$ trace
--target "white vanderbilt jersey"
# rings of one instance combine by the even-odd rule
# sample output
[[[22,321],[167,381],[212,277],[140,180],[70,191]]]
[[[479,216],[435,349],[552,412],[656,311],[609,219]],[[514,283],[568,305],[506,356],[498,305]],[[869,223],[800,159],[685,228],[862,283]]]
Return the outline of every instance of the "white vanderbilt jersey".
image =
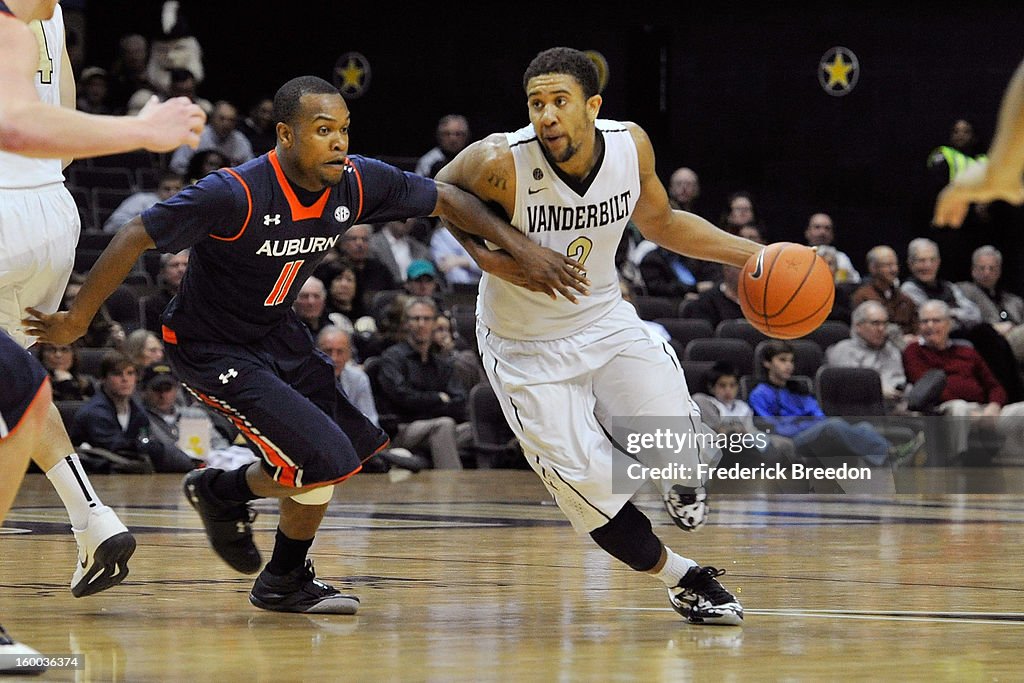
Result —
[[[619,122],[598,119],[595,124],[604,141],[604,151],[586,186],[565,178],[547,161],[533,126],[528,126],[506,136],[514,158],[516,174],[516,199],[511,223],[538,244],[574,258],[584,264],[591,283],[589,296],[577,296],[579,304],[573,304],[560,295],[554,300],[544,294],[532,292],[485,273],[481,279],[478,313],[482,322],[496,334],[509,339],[528,340],[552,340],[572,335],[610,312],[621,299],[614,258],[617,247],[640,194],[638,154],[630,132]]]
[[[65,30],[61,7],[57,4],[51,19],[42,22],[34,21],[28,24],[39,44],[39,65],[36,77],[36,91],[42,101],[55,106],[61,106],[59,87],[63,62],[63,52]],[[15,189],[37,187],[64,181],[61,159],[32,158],[0,151],[0,188]]]

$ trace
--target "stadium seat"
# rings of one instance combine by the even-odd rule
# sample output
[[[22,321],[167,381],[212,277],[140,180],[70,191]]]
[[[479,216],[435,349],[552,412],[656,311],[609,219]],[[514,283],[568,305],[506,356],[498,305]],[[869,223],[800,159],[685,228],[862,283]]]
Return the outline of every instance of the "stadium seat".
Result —
[[[754,353],[753,348],[746,340],[731,338],[704,338],[693,340],[686,344],[683,361],[727,361],[735,365],[741,375],[752,374],[754,366]]]

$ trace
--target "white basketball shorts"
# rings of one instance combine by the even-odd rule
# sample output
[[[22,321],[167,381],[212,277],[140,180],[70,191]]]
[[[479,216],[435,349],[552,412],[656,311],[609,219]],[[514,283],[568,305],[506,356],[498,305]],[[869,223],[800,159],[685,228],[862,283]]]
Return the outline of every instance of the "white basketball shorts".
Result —
[[[80,218],[74,199],[61,182],[40,187],[25,189],[0,189],[0,326],[25,348],[33,344],[36,338],[25,335],[21,323],[27,307],[33,307],[49,314],[58,309],[72,270],[81,227]]]
[[[520,441],[527,459],[578,533],[587,533],[607,523],[644,484],[643,480],[612,486],[614,460],[628,457],[611,443],[612,419],[647,416],[684,418],[699,424],[699,410],[690,397],[681,367],[672,347],[650,333],[631,305],[624,301],[585,330],[565,338],[547,341],[522,341],[499,337],[478,320],[477,333],[482,361],[509,424]],[[702,457],[696,450],[679,454],[680,459],[694,465]]]

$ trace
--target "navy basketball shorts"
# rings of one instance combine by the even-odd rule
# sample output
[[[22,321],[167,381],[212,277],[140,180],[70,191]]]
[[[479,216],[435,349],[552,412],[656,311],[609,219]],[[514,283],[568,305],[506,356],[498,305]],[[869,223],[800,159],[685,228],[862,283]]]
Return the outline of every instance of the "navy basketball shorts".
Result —
[[[0,332],[0,441],[15,431],[25,415],[40,395],[42,389],[49,380],[45,370],[35,357],[25,350],[1,329]]]
[[[265,471],[280,484],[296,488],[337,483],[357,472],[363,462],[388,444],[388,436],[350,403],[335,382],[331,360],[316,348],[308,330],[299,320],[290,318],[264,338],[246,345],[182,340],[166,344],[167,356],[177,376],[191,393],[212,408],[226,415],[259,451]]]

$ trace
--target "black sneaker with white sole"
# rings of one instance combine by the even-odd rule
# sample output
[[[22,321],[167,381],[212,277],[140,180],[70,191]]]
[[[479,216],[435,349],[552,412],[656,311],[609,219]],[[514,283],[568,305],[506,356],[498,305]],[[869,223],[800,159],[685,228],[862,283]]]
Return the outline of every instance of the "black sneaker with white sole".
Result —
[[[709,512],[706,493],[702,488],[692,489],[676,484],[663,497],[664,504],[669,515],[677,526],[686,531],[695,531],[701,527],[707,519]]]
[[[209,478],[218,474],[221,470],[206,468],[194,470],[186,475],[183,482],[183,490],[188,501],[200,516],[208,539],[215,552],[228,564],[237,571],[248,574],[256,573],[262,565],[262,558],[253,540],[252,523],[258,514],[247,503],[237,504],[226,504],[214,497],[209,488]]]
[[[250,603],[259,608],[274,611],[313,614],[355,614],[360,602],[358,597],[341,593],[333,587],[316,579],[312,561],[307,559],[304,565],[282,576],[275,575],[264,569],[257,578],[249,596]]]
[[[693,566],[689,569],[676,587],[668,589],[670,603],[675,610],[693,624],[739,626],[743,624],[743,609],[735,597],[718,582],[716,577],[723,575],[725,571],[710,567]]]

